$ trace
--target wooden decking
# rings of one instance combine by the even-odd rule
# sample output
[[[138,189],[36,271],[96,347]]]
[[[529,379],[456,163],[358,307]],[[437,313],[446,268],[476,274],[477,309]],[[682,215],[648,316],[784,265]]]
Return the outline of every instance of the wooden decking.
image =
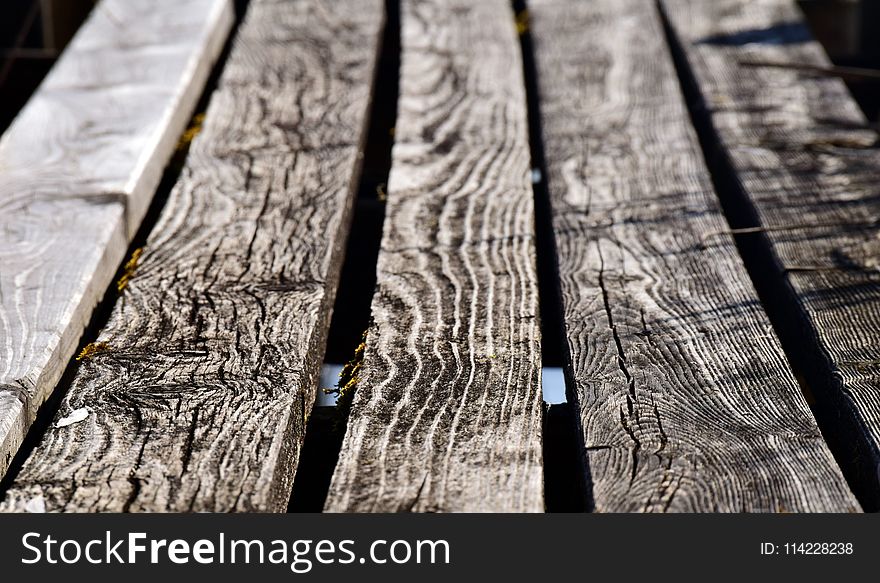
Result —
[[[530,182],[526,95],[514,21],[495,17],[510,10],[506,0],[485,1],[405,2],[402,11],[401,85],[385,223],[378,264],[378,279],[363,365],[342,451],[326,507],[330,510],[497,511],[539,511],[543,508],[541,458],[540,333],[537,315],[538,295],[535,261],[533,199]]]
[[[641,0],[607,0],[576,4],[558,0],[533,0],[531,18],[539,76],[542,123],[566,329],[597,511],[840,510],[854,505],[796,383],[726,227],[688,115],[655,6]],[[586,72],[594,79],[589,84],[578,77]]]
[[[326,511],[538,512],[567,503],[546,498],[548,492],[575,492],[571,505],[601,512],[854,512],[880,509],[880,156],[876,135],[806,27],[792,0],[486,0],[399,0],[308,0],[251,0],[240,19],[228,0],[102,0],[32,99],[0,141],[0,474],[6,473],[0,509],[7,511],[284,511],[295,481],[316,484]],[[352,350],[329,431],[341,433],[332,475],[319,476],[300,451],[327,437],[311,425],[334,309],[353,299],[338,291],[343,263],[363,256],[350,246],[366,152],[372,160],[377,106],[397,109],[387,184],[376,189],[385,224],[377,240],[376,284],[362,346]],[[563,361],[569,415],[546,415],[541,393],[541,362]],[[400,38],[397,104],[377,103],[380,54],[395,49]],[[561,462],[550,434],[572,440]],[[163,174],[172,186],[152,203]],[[564,477],[580,484],[573,489],[546,482]],[[180,167],[167,167],[177,144]],[[570,431],[546,426],[571,420]]]

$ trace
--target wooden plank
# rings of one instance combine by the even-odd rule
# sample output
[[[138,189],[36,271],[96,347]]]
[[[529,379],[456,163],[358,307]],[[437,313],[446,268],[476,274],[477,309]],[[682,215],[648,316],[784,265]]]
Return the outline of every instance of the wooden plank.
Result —
[[[52,391],[69,362],[95,305],[107,288],[148,205],[178,139],[189,118],[231,26],[234,15],[229,0],[105,0],[98,5],[51,72],[0,141],[0,476],[4,473],[42,403]]]
[[[400,99],[388,192],[388,202],[366,350],[344,442],[325,508],[330,511],[542,511],[540,339],[535,263],[532,191],[528,180],[529,160],[525,95],[519,46],[508,1],[404,0],[402,10],[402,55]]]
[[[313,404],[357,178],[383,15],[380,0],[292,1],[252,0],[210,104],[202,132],[194,141],[181,176],[148,240],[139,264],[98,340],[103,349],[82,364],[53,426],[25,464],[4,501],[3,510],[20,509],[41,498],[49,511],[279,511],[286,508],[309,413]],[[59,421],[82,409],[88,413],[84,421],[59,428]]]
[[[698,2],[671,0],[663,4],[703,100],[723,162],[736,173],[738,192],[750,201],[774,257],[772,268],[779,280],[773,296],[792,299],[787,307],[796,312],[792,329],[822,412],[838,434],[846,464],[856,467],[854,477],[867,505],[880,506],[880,261],[880,154],[877,132],[865,129],[867,121],[839,79],[791,70],[753,66],[754,62],[779,62],[827,67],[831,64],[819,44],[813,41],[796,5],[788,0]]]
[[[5,181],[13,179],[19,188],[32,184],[43,188],[50,179],[59,195],[99,198],[126,197],[129,231],[136,230],[177,141],[191,115],[206,80],[232,25],[233,13],[229,0],[161,0],[161,4],[147,0],[102,0],[0,142],[0,165]]]
[[[533,0],[528,4],[538,73],[542,127],[562,291],[564,320],[597,512],[746,511],[855,511],[859,509],[818,429],[741,262],[718,205],[681,92],[655,4],[650,0],[597,0],[587,3]]]

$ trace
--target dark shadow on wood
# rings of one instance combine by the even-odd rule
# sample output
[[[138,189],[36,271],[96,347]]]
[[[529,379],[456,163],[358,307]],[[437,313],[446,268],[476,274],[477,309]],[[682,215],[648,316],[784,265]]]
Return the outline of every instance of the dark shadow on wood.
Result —
[[[781,23],[769,28],[748,30],[726,35],[716,35],[704,38],[698,42],[702,44],[706,44],[726,46],[739,46],[754,43],[777,45],[792,44],[812,41],[812,35],[805,25],[799,21],[790,23]]]
[[[865,511],[877,511],[880,507],[880,477],[873,463],[878,454],[863,431],[859,416],[836,385],[834,365],[819,345],[817,332],[803,310],[767,235],[760,232],[733,235],[739,252],[791,366],[815,417],[820,430],[851,488]],[[662,3],[658,1],[658,6],[686,102],[727,221],[732,230],[762,227],[756,209],[742,187],[732,162],[723,148],[684,51],[672,29]]]
[[[300,454],[297,473],[295,478],[291,497],[288,507],[288,512],[312,512],[317,513],[322,511],[342,443],[345,431],[337,424],[338,414],[334,407],[316,407],[312,411],[307,426],[304,444]]]
[[[579,399],[576,394],[564,324],[555,237],[553,227],[552,210],[548,188],[539,102],[538,76],[527,18],[527,1],[513,0],[512,5],[517,21],[521,45],[528,110],[529,134],[533,173],[537,267],[540,304],[543,366],[548,367],[561,367],[565,373],[566,403],[545,407],[543,437],[545,505],[548,512],[583,512],[593,510],[591,475],[584,444],[584,435],[578,410]]]
[[[329,331],[324,362],[345,363],[351,360],[370,323],[371,305],[376,282],[376,270],[385,215],[385,195],[390,168],[398,101],[400,58],[400,0],[386,0],[386,19],[376,76],[360,182]],[[346,412],[340,407],[315,407],[309,421],[288,507],[288,512],[321,512],[338,459],[346,426]]]

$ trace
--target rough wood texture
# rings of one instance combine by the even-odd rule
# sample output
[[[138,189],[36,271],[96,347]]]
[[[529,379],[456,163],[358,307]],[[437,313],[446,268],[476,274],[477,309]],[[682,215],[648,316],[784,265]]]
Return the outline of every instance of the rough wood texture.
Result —
[[[880,505],[880,270],[880,150],[876,149],[878,134],[864,129],[866,120],[839,79],[791,70],[744,65],[750,61],[783,62],[826,67],[830,64],[820,45],[812,40],[796,6],[789,0],[724,1],[669,0],[663,3],[705,104],[722,153],[736,173],[740,187],[751,202],[775,256],[775,269],[784,274],[784,285],[791,289],[808,324],[804,332],[795,332],[809,361],[825,363],[824,370],[831,371],[815,389],[831,396],[819,404],[827,408],[834,400],[834,411],[825,411],[831,424],[850,426],[842,447],[853,447],[851,463],[859,467],[867,495]]]
[[[0,476],[4,473],[42,403],[53,389],[69,362],[96,303],[107,288],[144,213],[231,27],[233,15],[229,0],[104,0],[94,10],[52,71],[0,141]]]
[[[684,102],[653,0],[595,0],[588,2],[533,0],[529,4],[538,73],[542,123],[562,291],[564,319],[597,512],[738,511],[856,511],[859,507],[825,444],[728,234]]]
[[[94,202],[125,199],[129,232],[136,230],[170,156],[193,111],[206,80],[232,25],[233,13],[230,0],[103,0],[95,9],[32,98],[0,141],[0,169],[4,182],[11,181],[18,188],[48,188],[58,198],[87,197]],[[17,193],[15,200],[49,197],[24,190]],[[4,203],[12,196],[3,194]]]
[[[103,348],[84,361],[58,414],[59,419],[86,407],[88,415],[82,422],[51,428],[27,461],[4,501],[3,510],[19,509],[41,497],[48,511],[279,511],[286,507],[308,416],[313,403],[357,177],[383,14],[380,0],[252,0],[211,102],[203,130],[194,142],[181,177],[148,240],[143,256],[98,340]]]
[[[402,62],[400,100],[388,194],[387,209],[367,346],[345,440],[326,505],[328,511],[542,511],[540,340],[535,264],[532,190],[528,181],[529,157],[522,63],[511,10],[508,1],[404,0],[402,14]]]

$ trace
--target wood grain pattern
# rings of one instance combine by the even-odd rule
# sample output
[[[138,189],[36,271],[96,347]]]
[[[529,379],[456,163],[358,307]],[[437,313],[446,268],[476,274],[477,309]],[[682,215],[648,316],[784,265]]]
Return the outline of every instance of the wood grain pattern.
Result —
[[[684,102],[655,4],[650,0],[595,0],[588,2],[532,0],[529,4],[539,82],[541,116],[561,282],[565,325],[597,512],[748,511],[855,511],[859,509],[820,433],[759,302],[721,214]]]
[[[207,78],[232,25],[233,14],[230,0],[102,0],[0,142],[0,170],[5,181],[10,179],[43,186],[49,179],[59,195],[115,199],[125,198],[129,232],[137,229],[167,162],[193,110]],[[25,191],[17,193],[19,197],[34,198]]]
[[[402,58],[400,99],[388,193],[388,202],[367,346],[346,435],[325,508],[330,511],[542,511],[540,340],[535,262],[532,190],[528,181],[529,155],[522,63],[510,5],[506,0],[404,0],[402,11]]]
[[[133,275],[99,338],[105,348],[84,361],[58,414],[59,419],[85,407],[89,415],[81,422],[50,429],[24,466],[3,503],[3,510],[21,509],[34,499],[43,499],[48,511],[279,511],[286,508],[307,419],[313,403],[350,214],[354,183],[357,177],[383,15],[380,1],[252,0],[206,114],[206,120]]]
[[[709,114],[722,153],[735,171],[742,191],[752,203],[774,254],[775,266],[796,298],[807,329],[797,333],[809,361],[822,361],[824,370],[831,372],[815,390],[830,393],[821,405],[836,401],[834,410],[826,412],[833,424],[855,427],[843,447],[853,447],[851,462],[861,468],[863,480],[875,504],[880,504],[880,270],[880,151],[876,147],[879,135],[865,128],[867,121],[839,79],[792,70],[746,65],[757,60],[827,67],[830,63],[820,45],[812,39],[797,7],[790,0],[718,1],[668,0],[663,4]]]
[[[4,473],[41,405],[50,393],[70,360],[95,305],[106,290],[145,211],[231,27],[233,15],[229,0],[102,0],[27,105],[0,140],[0,476]]]

